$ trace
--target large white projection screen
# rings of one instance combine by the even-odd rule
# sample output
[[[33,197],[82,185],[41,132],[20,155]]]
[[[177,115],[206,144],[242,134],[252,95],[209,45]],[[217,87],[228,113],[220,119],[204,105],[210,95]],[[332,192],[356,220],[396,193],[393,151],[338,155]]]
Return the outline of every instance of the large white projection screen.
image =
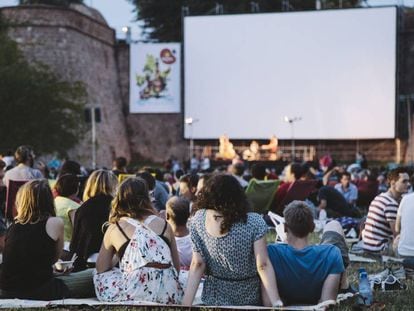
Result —
[[[204,139],[215,139],[225,133],[232,139],[267,139],[273,134],[282,139],[348,139],[379,139],[395,137],[396,61],[396,7],[378,8],[282,13],[186,17],[184,21],[184,59],[185,89],[184,118],[191,117],[198,122],[185,126],[185,138]],[[300,121],[294,122],[293,132],[290,124],[284,121],[285,116],[290,118],[301,117]]]

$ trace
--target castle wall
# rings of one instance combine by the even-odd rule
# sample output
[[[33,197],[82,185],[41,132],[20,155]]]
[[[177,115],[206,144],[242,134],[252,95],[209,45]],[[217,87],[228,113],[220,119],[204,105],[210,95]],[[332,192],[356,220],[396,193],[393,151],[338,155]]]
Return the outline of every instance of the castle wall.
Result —
[[[130,158],[130,150],[126,131],[125,118],[122,112],[122,106],[115,51],[115,35],[114,30],[108,27],[99,13],[89,16],[84,13],[95,13],[85,10],[84,6],[80,7],[84,12],[69,8],[64,8],[49,6],[29,6],[4,7],[0,11],[10,24],[9,34],[18,44],[28,61],[39,61],[49,66],[63,81],[83,81],[88,94],[87,107],[97,107],[101,108],[102,122],[97,124],[96,128],[97,138],[97,167],[110,167],[114,157],[123,156]],[[91,133],[89,125],[89,130],[85,134],[83,141],[69,152],[70,157],[78,160],[86,166],[91,166],[92,160]]]

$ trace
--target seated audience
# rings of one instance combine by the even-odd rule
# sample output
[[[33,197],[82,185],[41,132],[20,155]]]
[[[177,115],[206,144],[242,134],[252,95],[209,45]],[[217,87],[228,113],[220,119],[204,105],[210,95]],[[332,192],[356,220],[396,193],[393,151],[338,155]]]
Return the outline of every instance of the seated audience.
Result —
[[[270,259],[275,271],[279,292],[282,300],[285,305],[299,304],[316,304],[323,301],[330,300],[336,300],[337,295],[340,284],[341,275],[344,271],[344,265],[340,250],[335,245],[326,245],[323,240],[340,241],[346,247],[344,238],[339,232],[333,231],[325,231],[322,237],[322,245],[309,245],[309,234],[313,232],[314,226],[313,216],[311,211],[303,201],[294,201],[288,205],[284,211],[285,223],[285,229],[287,237],[287,244],[273,244],[268,246],[268,250]],[[336,222],[331,222],[336,224],[340,231],[342,230],[340,225]]]
[[[252,178],[254,178],[258,180],[265,180],[267,176],[266,171],[266,167],[263,165],[259,163],[256,163],[251,166],[251,172]]]
[[[333,187],[327,186],[322,186],[318,192],[319,210],[326,210],[328,218],[336,218],[345,216],[354,217],[360,217],[360,214],[356,207],[350,205],[341,193]]]
[[[0,275],[0,298],[12,298],[46,300],[68,298],[93,297],[92,269],[59,277],[55,275],[52,267],[62,253],[64,233],[64,225],[62,220],[56,217],[52,194],[46,179],[29,181],[19,189],[16,202],[18,213],[14,223],[9,229],[7,235]]]
[[[4,179],[3,177],[3,182],[7,187],[10,180],[28,180],[40,178],[43,178],[43,176],[39,169],[33,169],[35,156],[33,149],[29,146],[21,146],[16,149],[15,155],[17,166],[5,172]]]
[[[180,266],[188,270],[191,263],[192,255],[191,240],[188,228],[187,227],[187,221],[189,217],[190,213],[189,206],[189,201],[184,198],[175,196],[171,198],[167,201],[166,208],[166,219],[170,225],[174,234],[177,246],[177,248],[180,260]]]
[[[203,274],[205,273],[205,280],[201,299],[204,304],[217,306],[224,305],[261,305],[261,280],[273,306],[281,305],[277,289],[274,271],[267,255],[265,235],[267,231],[267,226],[260,215],[248,212],[248,203],[242,188],[236,179],[229,175],[218,174],[211,177],[204,186],[197,199],[197,211],[190,221],[190,231],[193,248],[193,255],[186,289],[183,301],[183,305],[191,305]]]
[[[180,178],[179,191],[179,195],[185,198],[190,201],[190,210],[191,212],[192,205],[196,198],[197,185],[199,180],[199,176],[196,174],[188,174],[186,175],[185,175]]]
[[[94,281],[97,297],[100,301],[125,301],[132,300],[145,301],[168,304],[176,304],[181,302],[182,294],[182,289],[178,280],[179,260],[173,232],[166,221],[156,216],[156,210],[152,207],[146,183],[142,178],[129,178],[120,184],[116,196],[112,203],[112,208],[109,220],[110,224],[105,234],[96,265],[96,273],[94,277]],[[119,268],[115,268],[113,262],[114,254],[119,262]]]
[[[97,170],[91,174],[87,181],[83,197],[84,202],[77,210],[75,214],[73,230],[70,246],[70,252],[78,255],[75,265],[75,271],[87,269],[87,259],[93,254],[99,252],[103,237],[103,225],[108,220],[111,204],[117,183],[117,178],[111,171],[105,170]]]
[[[377,195],[370,205],[364,229],[362,233],[363,247],[365,251],[375,253],[388,253],[392,252],[392,248],[390,244],[397,234],[395,226],[398,208],[399,203],[403,194],[407,192],[410,185],[410,180],[406,168],[399,167],[390,171],[387,177],[390,186],[388,191]]]
[[[113,162],[113,166],[112,171],[117,177],[121,174],[127,174],[127,161],[125,157],[117,157]]]
[[[240,163],[238,163],[231,165],[230,164],[229,170],[230,174],[231,174],[237,179],[240,184],[244,189],[247,188],[248,184],[248,182],[243,178],[244,170],[244,164],[239,162]]]
[[[343,172],[340,178],[340,182],[333,187],[340,193],[341,193],[349,205],[354,206],[355,206],[356,202],[358,198],[358,190],[356,186],[352,183],[350,181],[351,177],[350,173],[346,172]]]
[[[165,184],[158,181],[154,178],[155,172],[153,169],[148,168],[144,168],[138,172],[135,176],[143,178],[147,182],[151,197],[154,207],[158,212],[165,211],[165,205],[169,197],[168,190]]]
[[[64,242],[71,242],[72,231],[74,220],[75,213],[81,204],[77,203],[78,199],[74,200],[73,201],[72,197],[76,197],[79,189],[79,182],[77,176],[70,174],[60,175],[54,187],[57,195],[54,200],[56,209],[56,216],[61,217],[64,222]]]
[[[302,166],[298,163],[290,163],[285,169],[285,176],[284,181],[278,188],[275,194],[271,210],[276,211],[282,211],[284,207],[281,204],[286,196],[293,183],[301,178],[304,172]]]

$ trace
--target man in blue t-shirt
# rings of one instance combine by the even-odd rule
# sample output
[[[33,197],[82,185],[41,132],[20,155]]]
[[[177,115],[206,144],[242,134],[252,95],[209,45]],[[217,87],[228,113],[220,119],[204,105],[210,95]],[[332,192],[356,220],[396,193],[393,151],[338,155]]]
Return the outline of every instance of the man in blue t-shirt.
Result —
[[[287,244],[273,244],[268,246],[268,250],[269,256],[275,271],[278,290],[284,305],[301,304],[316,304],[323,301],[336,299],[341,279],[341,275],[344,271],[344,261],[341,255],[340,249],[336,246],[323,243],[324,237],[332,241],[344,239],[339,232],[335,232],[335,228],[342,229],[338,223],[333,221],[328,224],[330,228],[334,228],[334,231],[325,231],[322,240],[322,245],[309,245],[308,236],[314,229],[314,223],[312,213],[303,201],[294,201],[288,205],[284,211],[285,223],[285,229],[287,236]]]

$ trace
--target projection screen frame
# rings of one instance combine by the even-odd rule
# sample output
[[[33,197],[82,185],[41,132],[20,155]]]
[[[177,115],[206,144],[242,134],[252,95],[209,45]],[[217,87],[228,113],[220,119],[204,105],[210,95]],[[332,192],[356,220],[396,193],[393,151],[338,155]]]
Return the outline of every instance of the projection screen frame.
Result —
[[[319,138],[321,137],[307,138],[298,137],[294,140],[303,141],[323,141],[342,140],[346,141],[351,140],[378,140],[399,138],[401,135],[399,132],[399,110],[400,106],[399,101],[399,71],[400,73],[399,59],[400,47],[399,49],[400,37],[400,10],[398,6],[394,5],[386,5],[382,6],[363,8],[333,9],[326,10],[304,11],[276,12],[231,14],[224,14],[228,16],[236,16],[266,14],[282,15],[286,14],[299,13],[303,14],[312,13],[322,14],[333,11],[366,10],[373,10],[387,8],[393,8],[395,13],[395,30],[394,42],[395,46],[394,69],[394,111],[393,126],[394,130],[392,137],[385,137],[381,138],[377,137],[360,137],[338,138]],[[185,70],[187,53],[186,46],[186,38],[185,34],[186,30],[185,25],[185,19],[195,17],[207,17],[211,15],[182,15],[182,21],[181,64],[181,82],[182,86],[181,95],[182,122],[183,126],[182,132],[183,138],[187,140],[208,141],[217,140],[218,136],[214,136],[200,138],[190,135],[186,135],[186,127],[185,120],[188,116],[186,106],[186,92],[187,84]],[[236,141],[247,141],[252,139],[263,140],[267,138],[261,137],[230,137],[230,139]],[[290,140],[290,137],[278,137],[282,140]],[[217,14],[210,17],[217,17]],[[224,15],[218,15],[221,17]]]

